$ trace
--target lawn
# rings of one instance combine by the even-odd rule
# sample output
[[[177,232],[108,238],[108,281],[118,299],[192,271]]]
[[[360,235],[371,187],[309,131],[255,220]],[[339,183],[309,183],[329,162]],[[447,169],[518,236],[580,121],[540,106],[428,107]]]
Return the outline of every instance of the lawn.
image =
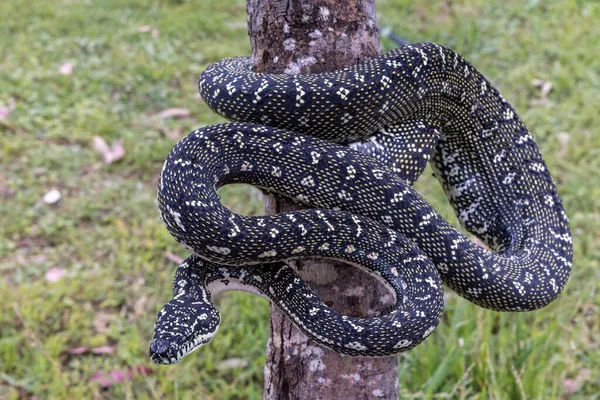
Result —
[[[259,399],[262,395],[264,351],[268,333],[268,302],[249,294],[229,293],[217,298],[224,322],[212,343],[174,366],[156,366],[148,360],[147,351],[157,310],[169,299],[176,257],[185,257],[187,252],[173,240],[159,219],[155,199],[157,177],[165,158],[178,137],[199,126],[222,121],[198,98],[195,80],[207,65],[224,57],[249,54],[244,0],[126,0],[5,0],[0,3],[0,196],[0,399],[156,398]],[[592,0],[521,1],[513,0],[379,0],[380,27],[410,41],[434,41],[451,47],[466,57],[499,88],[531,130],[556,181],[572,225],[575,255],[572,278],[560,298],[543,310],[531,313],[496,313],[480,309],[448,291],[446,312],[436,332],[423,344],[400,358],[400,387],[404,398],[546,399],[600,399],[600,291],[600,58],[600,3]],[[262,213],[261,197],[245,186],[223,188],[222,199],[235,211],[246,214]],[[439,186],[428,170],[415,186],[445,217],[457,222]],[[118,160],[107,164],[99,151],[105,143],[104,153],[116,152]],[[383,48],[390,49],[395,43],[382,37]]]

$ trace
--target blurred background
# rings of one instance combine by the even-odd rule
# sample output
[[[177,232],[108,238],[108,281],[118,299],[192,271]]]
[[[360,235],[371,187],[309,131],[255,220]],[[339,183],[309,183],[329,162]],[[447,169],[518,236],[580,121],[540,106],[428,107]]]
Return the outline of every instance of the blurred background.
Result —
[[[195,80],[207,65],[225,57],[250,54],[244,0],[97,0],[4,0],[0,2],[0,318],[0,398],[261,399],[264,353],[268,332],[268,301],[246,293],[228,293],[216,299],[224,320],[218,335],[210,344],[174,366],[156,366],[146,357],[156,313],[169,298],[177,261],[188,254],[171,238],[158,216],[155,200],[157,177],[170,148],[190,130],[221,121],[198,97]],[[399,358],[402,398],[487,399],[595,399],[600,397],[600,311],[600,112],[600,2],[589,0],[522,1],[512,0],[380,0],[376,3],[384,36],[391,32],[409,42],[432,41],[454,48],[491,80],[515,108],[532,132],[555,179],[572,224],[575,252],[572,278],[558,300],[541,311],[523,314],[495,313],[481,309],[447,291],[447,307],[441,324],[427,342]],[[264,210],[260,194],[248,187],[234,186],[220,190],[225,203],[236,212],[259,215]],[[416,187],[446,217],[457,224],[445,196],[428,169]],[[397,46],[390,38],[382,37],[383,52]]]

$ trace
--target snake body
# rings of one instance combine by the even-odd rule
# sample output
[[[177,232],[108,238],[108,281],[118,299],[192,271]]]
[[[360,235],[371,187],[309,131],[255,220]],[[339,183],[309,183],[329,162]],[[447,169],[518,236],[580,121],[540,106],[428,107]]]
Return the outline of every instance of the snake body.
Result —
[[[438,324],[442,308],[441,282],[472,302],[486,308],[503,311],[527,311],[543,307],[557,297],[569,277],[572,260],[572,242],[567,218],[554,184],[533,138],[508,102],[475,68],[450,49],[431,43],[405,46],[382,56],[336,72],[310,75],[253,74],[249,58],[226,59],[211,66],[200,76],[199,91],[209,106],[224,117],[242,122],[209,126],[192,132],[171,150],[161,173],[158,195],[160,213],[171,234],[194,254],[177,269],[173,298],[158,315],[150,351],[152,359],[160,363],[173,363],[215,336],[220,317],[211,302],[211,293],[231,288],[248,290],[269,298],[311,339],[346,355],[381,356],[408,350],[426,338]],[[360,266],[389,285],[395,295],[394,310],[380,317],[362,319],[343,316],[321,303],[291,268],[279,261],[308,256],[341,258]],[[215,188],[228,183],[249,183],[318,208],[257,218],[235,215],[221,204]],[[463,226],[486,244],[489,250],[474,244],[449,224],[410,186],[429,160]]]

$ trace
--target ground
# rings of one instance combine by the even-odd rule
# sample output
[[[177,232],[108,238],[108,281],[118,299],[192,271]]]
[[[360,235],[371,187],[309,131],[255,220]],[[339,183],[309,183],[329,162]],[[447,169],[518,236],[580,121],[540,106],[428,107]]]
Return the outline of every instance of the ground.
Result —
[[[268,333],[268,302],[248,294],[230,293],[217,298],[224,322],[214,342],[174,366],[156,367],[146,357],[156,313],[169,298],[176,257],[186,257],[186,251],[174,242],[159,219],[155,201],[156,180],[166,155],[179,136],[197,127],[221,121],[198,98],[195,79],[207,65],[224,57],[249,54],[244,0],[143,1],[3,0],[0,7],[0,155],[0,398],[152,398],[261,399],[265,345]],[[434,41],[456,49],[482,71],[515,107],[532,132],[557,183],[573,227],[575,256],[572,277],[561,297],[545,309],[530,313],[496,313],[478,308],[447,291],[447,307],[440,326],[427,342],[400,358],[400,389],[405,398],[584,399],[600,398],[600,355],[597,334],[600,329],[600,114],[600,64],[598,56],[600,5],[597,1],[437,0],[378,0],[380,27],[410,41]],[[236,211],[248,214],[262,213],[261,198],[244,186],[222,189],[223,200]],[[441,213],[455,222],[445,197],[428,170],[416,186]],[[385,50],[395,46],[389,39],[381,39]],[[101,152],[118,159],[105,163]]]

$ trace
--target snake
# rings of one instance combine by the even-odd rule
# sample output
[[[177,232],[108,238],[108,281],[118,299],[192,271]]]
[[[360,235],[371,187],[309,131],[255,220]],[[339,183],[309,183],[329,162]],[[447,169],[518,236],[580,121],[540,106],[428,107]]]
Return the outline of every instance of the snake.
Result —
[[[500,311],[532,311],[548,305],[562,292],[571,272],[573,251],[568,219],[553,180],[535,142],[513,107],[479,71],[455,51],[432,42],[404,46],[338,71],[310,74],[273,74],[253,72],[251,57],[228,58],[210,65],[199,77],[199,94],[210,108],[231,122],[197,128],[175,145],[163,165],[158,186],[159,213],[171,235],[192,254],[176,270],[172,299],[158,312],[149,353],[153,362],[173,364],[212,339],[220,326],[220,316],[211,297],[224,290],[245,290],[267,298],[314,342],[347,356],[383,357],[412,349],[431,335],[440,321],[444,305],[443,285],[480,307]],[[340,259],[369,273],[389,288],[394,304],[383,314],[363,318],[344,315],[324,304],[290,265],[290,260],[309,257]],[[249,184],[305,205],[306,209],[265,216],[246,216],[233,213],[221,203],[217,188],[232,183]],[[478,245],[449,223],[411,186],[429,163],[464,229],[484,243]]]

